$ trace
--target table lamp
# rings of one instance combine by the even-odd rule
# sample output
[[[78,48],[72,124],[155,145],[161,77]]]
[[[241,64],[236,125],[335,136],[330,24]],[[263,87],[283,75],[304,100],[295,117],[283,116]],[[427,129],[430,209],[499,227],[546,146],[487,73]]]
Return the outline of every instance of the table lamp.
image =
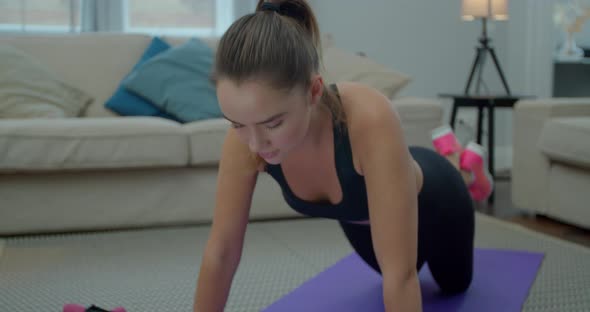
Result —
[[[479,40],[480,45],[477,48],[477,52],[474,59],[464,93],[468,94],[475,72],[478,71],[478,79],[476,83],[476,94],[479,94],[479,90],[485,58],[488,52],[491,56],[493,61],[498,72],[507,95],[510,95],[510,90],[499,63],[494,49],[490,44],[491,39],[487,35],[487,20],[508,20],[508,0],[462,0],[462,19],[469,21],[477,19],[482,19],[482,34]]]

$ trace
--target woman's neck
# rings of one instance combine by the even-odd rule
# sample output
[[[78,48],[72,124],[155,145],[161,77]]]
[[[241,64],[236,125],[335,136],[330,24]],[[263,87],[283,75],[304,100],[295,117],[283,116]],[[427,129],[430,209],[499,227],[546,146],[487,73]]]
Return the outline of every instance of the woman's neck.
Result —
[[[329,136],[332,126],[332,113],[324,106],[319,104],[318,108],[313,111],[310,122],[307,134],[302,143],[297,149],[294,154],[295,158],[306,157],[316,157],[321,152],[321,148],[325,143]]]

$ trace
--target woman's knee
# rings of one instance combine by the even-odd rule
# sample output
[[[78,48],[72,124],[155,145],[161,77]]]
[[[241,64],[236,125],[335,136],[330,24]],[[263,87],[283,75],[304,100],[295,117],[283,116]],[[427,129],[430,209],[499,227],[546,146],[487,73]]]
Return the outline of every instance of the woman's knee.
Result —
[[[470,286],[472,282],[472,272],[469,273],[462,276],[458,276],[455,278],[447,280],[439,284],[441,292],[445,295],[453,295],[461,293],[467,291]]]

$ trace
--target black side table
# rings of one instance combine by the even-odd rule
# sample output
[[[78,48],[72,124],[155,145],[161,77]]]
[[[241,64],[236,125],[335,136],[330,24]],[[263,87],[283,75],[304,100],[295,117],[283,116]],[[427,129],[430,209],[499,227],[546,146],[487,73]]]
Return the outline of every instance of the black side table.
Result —
[[[473,107],[477,108],[477,130],[476,141],[478,144],[482,144],[482,134],[483,110],[487,108],[488,112],[488,149],[488,169],[494,179],[495,179],[494,157],[495,153],[494,146],[494,133],[495,127],[494,110],[496,107],[501,108],[513,108],[515,103],[520,100],[526,98],[533,98],[530,96],[506,95],[471,95],[458,93],[456,94],[451,94],[443,93],[438,96],[442,98],[453,98],[453,104],[450,125],[454,130],[457,112],[460,107]],[[488,201],[493,204],[494,198],[494,194],[493,192]]]

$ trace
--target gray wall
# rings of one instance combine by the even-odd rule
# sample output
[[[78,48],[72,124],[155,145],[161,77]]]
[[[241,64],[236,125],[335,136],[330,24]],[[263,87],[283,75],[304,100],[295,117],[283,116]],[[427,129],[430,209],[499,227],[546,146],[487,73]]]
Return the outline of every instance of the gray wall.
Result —
[[[481,30],[480,22],[465,22],[460,19],[460,1],[402,0],[373,0],[369,1],[347,0],[311,0],[322,31],[332,33],[338,46],[351,51],[364,51],[369,57],[390,67],[410,75],[415,80],[403,90],[402,95],[423,96],[435,96],[441,92],[457,92],[463,90],[474,55],[474,48]],[[499,54],[505,54],[506,36],[505,25],[497,24],[491,32]]]
[[[258,1],[254,0],[235,0],[233,1],[234,7],[234,13],[236,17],[239,17],[253,12],[255,8]]]
[[[576,36],[578,44],[583,45],[587,47],[590,47],[590,21],[586,21],[581,32]]]

